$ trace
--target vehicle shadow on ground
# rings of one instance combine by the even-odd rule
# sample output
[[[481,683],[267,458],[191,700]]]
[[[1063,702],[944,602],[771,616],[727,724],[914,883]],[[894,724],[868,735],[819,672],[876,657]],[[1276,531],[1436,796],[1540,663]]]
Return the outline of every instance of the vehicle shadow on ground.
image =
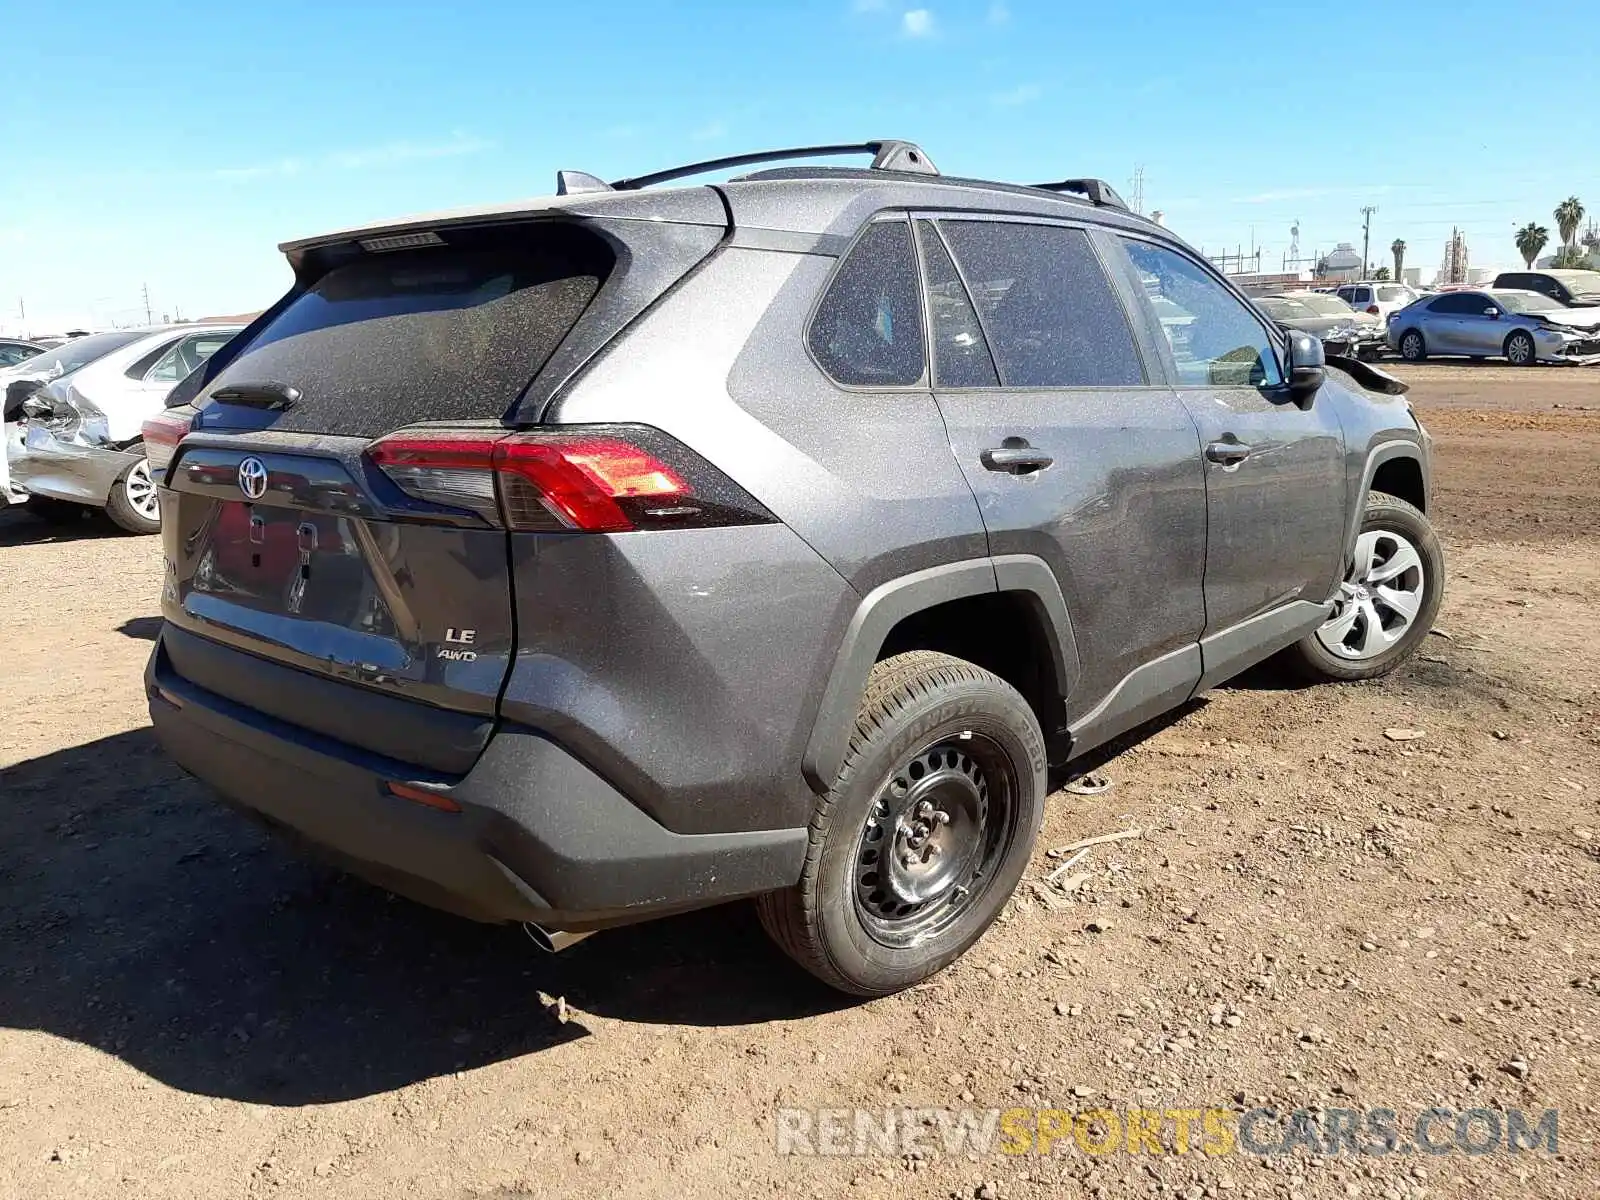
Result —
[[[58,523],[47,522],[28,513],[25,505],[15,508],[0,509],[0,547],[34,544],[58,544],[86,540],[95,540],[123,536],[107,521],[87,512],[82,519]]]
[[[117,628],[117,632],[131,638],[153,641],[158,637],[163,623],[163,618],[159,616],[132,617]]]
[[[748,905],[735,905],[596,936],[556,957],[541,952],[516,927],[479,925],[418,906],[291,855],[173,767],[144,728],[1,769],[0,932],[7,967],[0,975],[0,1024],[43,1031],[102,1049],[170,1086],[201,1094],[284,1106],[335,1101],[386,1091],[423,1079],[537,1052],[585,1036],[584,1013],[621,1020],[714,1026],[801,1018],[849,1004],[788,963],[765,941]],[[572,1017],[562,1024],[541,1004],[540,993],[566,998]]]

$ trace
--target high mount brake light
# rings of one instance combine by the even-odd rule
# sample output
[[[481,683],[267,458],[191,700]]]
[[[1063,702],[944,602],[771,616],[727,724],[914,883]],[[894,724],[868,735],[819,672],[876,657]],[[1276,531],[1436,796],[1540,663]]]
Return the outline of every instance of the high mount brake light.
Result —
[[[408,495],[433,504],[468,509],[488,521],[513,530],[603,532],[758,523],[774,520],[769,513],[721,472],[660,431],[644,426],[606,426],[520,433],[438,429],[401,430],[374,443],[366,452],[371,462]]]

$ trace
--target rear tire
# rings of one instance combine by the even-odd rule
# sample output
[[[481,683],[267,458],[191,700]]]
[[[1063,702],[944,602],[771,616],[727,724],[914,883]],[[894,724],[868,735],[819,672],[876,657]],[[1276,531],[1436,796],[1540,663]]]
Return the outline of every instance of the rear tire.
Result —
[[[818,801],[801,879],[795,887],[760,897],[756,904],[762,925],[781,949],[807,970],[837,990],[861,996],[881,996],[901,990],[936,974],[975,943],[1009,900],[1028,862],[1045,807],[1047,759],[1039,724],[1024,698],[1004,680],[964,660],[929,651],[912,651],[877,663],[869,677],[842,766],[830,791]]]
[[[1515,330],[1507,337],[1504,347],[1505,356],[1513,366],[1533,366],[1537,361],[1537,350],[1531,335],[1521,330]]]
[[[1412,329],[1404,332],[1401,336],[1398,347],[1401,358],[1408,362],[1420,362],[1425,360],[1427,356],[1426,344],[1423,334],[1418,330]]]
[[[148,460],[142,458],[121,473],[113,485],[106,506],[107,517],[120,529],[133,534],[154,534],[160,531],[159,507],[155,485],[149,470]]]
[[[1423,513],[1402,499],[1374,491],[1368,497],[1354,557],[1340,590],[1335,612],[1324,625],[1284,652],[1287,662],[1312,681],[1360,681],[1384,676],[1411,656],[1432,625],[1441,603],[1445,584],[1444,556],[1439,540]]]

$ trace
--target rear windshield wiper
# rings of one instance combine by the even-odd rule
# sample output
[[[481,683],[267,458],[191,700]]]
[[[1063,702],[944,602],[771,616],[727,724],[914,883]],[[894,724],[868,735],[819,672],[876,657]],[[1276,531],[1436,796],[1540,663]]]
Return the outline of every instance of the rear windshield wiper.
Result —
[[[210,399],[219,402],[280,411],[291,409],[301,398],[300,389],[281,382],[267,381],[263,382],[245,382],[229,384],[210,393]]]

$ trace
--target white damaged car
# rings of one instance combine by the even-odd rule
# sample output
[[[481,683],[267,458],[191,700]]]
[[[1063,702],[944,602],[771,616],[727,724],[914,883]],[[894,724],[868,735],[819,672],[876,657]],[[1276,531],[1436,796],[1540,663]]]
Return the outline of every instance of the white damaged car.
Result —
[[[5,441],[11,487],[27,493],[29,509],[48,520],[79,517],[85,507],[103,508],[114,523],[129,532],[152,533],[159,529],[159,504],[141,438],[141,423],[160,412],[171,389],[232,337],[242,325],[180,325],[95,336],[125,339],[113,349],[42,380],[36,375],[7,386]]]

